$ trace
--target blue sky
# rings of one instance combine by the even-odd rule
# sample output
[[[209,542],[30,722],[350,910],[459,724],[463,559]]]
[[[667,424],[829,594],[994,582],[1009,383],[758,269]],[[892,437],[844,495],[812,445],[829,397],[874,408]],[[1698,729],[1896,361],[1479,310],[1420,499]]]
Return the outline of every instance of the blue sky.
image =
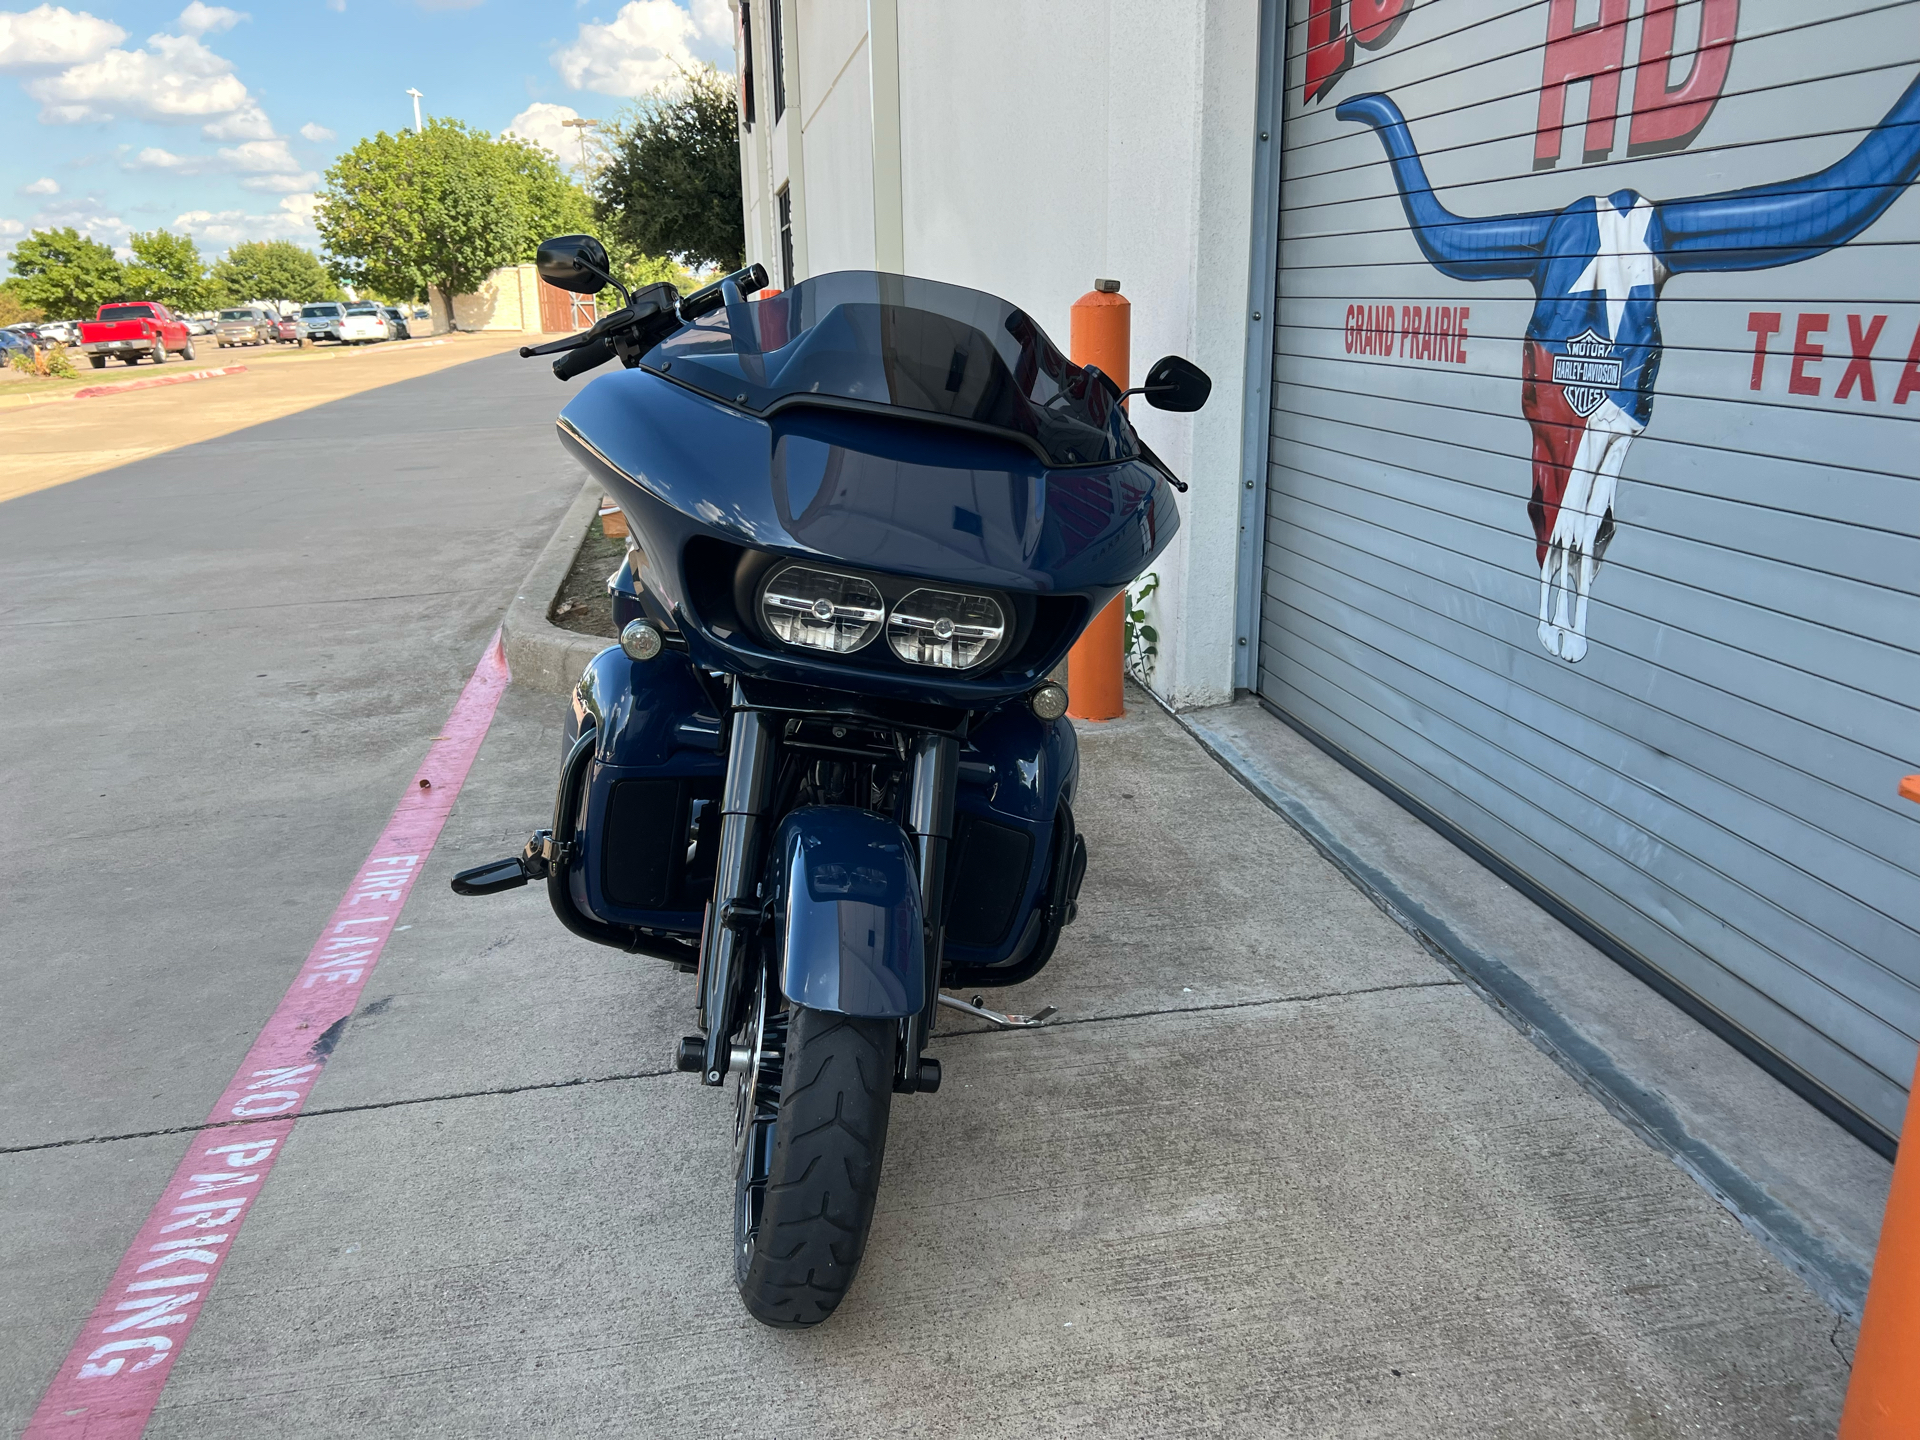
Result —
[[[411,87],[423,91],[423,109],[499,132],[512,129],[577,157],[576,133],[557,123],[571,116],[610,117],[683,64],[710,61],[732,69],[731,17],[725,0],[631,0],[624,4],[512,0],[256,0],[252,5],[104,0],[91,4],[0,9],[0,253],[33,229],[70,224],[120,248],[131,231],[161,227],[195,234],[209,258],[241,240],[289,238],[312,247],[311,195],[334,156],[363,136],[412,124]]]

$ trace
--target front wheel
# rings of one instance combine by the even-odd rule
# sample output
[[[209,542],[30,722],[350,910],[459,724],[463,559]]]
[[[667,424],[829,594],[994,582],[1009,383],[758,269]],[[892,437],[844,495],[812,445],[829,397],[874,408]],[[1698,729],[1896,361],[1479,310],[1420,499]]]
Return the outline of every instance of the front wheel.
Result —
[[[897,1022],[856,1018],[794,1006],[775,1016],[762,1004],[756,1021],[760,1062],[742,1093],[736,1181],[735,1270],[741,1299],[755,1319],[778,1328],[805,1328],[831,1316],[853,1282],[863,1256],[878,1190],[891,1101]]]
[[[190,337],[186,342],[181,352],[182,358],[191,363],[195,360],[196,356],[195,347]]]

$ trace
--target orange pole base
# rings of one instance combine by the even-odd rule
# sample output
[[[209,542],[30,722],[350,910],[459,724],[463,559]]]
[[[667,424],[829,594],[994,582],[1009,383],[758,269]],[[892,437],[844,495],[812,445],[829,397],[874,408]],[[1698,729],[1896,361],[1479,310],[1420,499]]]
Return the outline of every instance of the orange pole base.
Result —
[[[1840,1440],[1908,1440],[1920,1434],[1920,1123],[1920,1110],[1911,1097],[1920,1090],[1920,1068],[1917,1064],[1881,1230],[1839,1432]],[[1920,775],[1908,775],[1900,781],[1899,795],[1920,803]]]
[[[1100,612],[1068,653],[1069,716],[1075,719],[1103,721],[1121,717],[1124,713],[1123,679],[1124,595],[1117,597]]]
[[[1069,717],[1103,722],[1124,715],[1124,593],[1108,604],[1071,648],[1068,658]],[[1130,382],[1130,302],[1118,292],[1116,281],[1098,281],[1096,289],[1080,297],[1070,310],[1070,355],[1075,364],[1096,366],[1124,391]]]

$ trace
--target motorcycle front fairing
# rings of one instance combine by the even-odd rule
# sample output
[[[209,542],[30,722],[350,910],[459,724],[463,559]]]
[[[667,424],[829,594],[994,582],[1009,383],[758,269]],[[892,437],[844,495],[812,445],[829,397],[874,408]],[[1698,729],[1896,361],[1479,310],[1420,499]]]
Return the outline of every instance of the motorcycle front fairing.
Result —
[[[1026,692],[1056,667],[1088,621],[1152,562],[1179,528],[1173,492],[1160,473],[1142,461],[1052,472],[1012,444],[964,432],[903,425],[862,414],[794,408],[768,421],[741,415],[640,369],[596,379],[562,414],[561,438],[629,516],[643,577],[696,662],[713,669],[972,709]],[[781,648],[740,611],[733,582],[741,562],[763,556],[825,561],[844,568],[1000,591],[1026,610],[1024,636],[1006,659],[981,674],[904,665],[878,644],[855,656],[818,657]],[[707,454],[681,451],[673,436],[697,421],[708,437]]]

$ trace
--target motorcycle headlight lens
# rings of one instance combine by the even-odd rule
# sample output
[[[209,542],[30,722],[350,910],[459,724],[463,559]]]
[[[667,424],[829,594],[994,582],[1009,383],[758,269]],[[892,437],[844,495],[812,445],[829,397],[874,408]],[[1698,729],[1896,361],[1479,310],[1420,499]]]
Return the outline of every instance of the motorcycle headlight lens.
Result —
[[[896,603],[886,623],[888,641],[895,654],[909,663],[964,670],[982,661],[997,648],[1005,632],[1005,616],[1001,606],[990,597],[927,589],[916,590]]]
[[[790,565],[776,572],[762,590],[760,605],[761,618],[771,632],[784,643],[845,654],[859,650],[877,636],[886,613],[882,596],[874,585],[865,579],[799,565]]]

